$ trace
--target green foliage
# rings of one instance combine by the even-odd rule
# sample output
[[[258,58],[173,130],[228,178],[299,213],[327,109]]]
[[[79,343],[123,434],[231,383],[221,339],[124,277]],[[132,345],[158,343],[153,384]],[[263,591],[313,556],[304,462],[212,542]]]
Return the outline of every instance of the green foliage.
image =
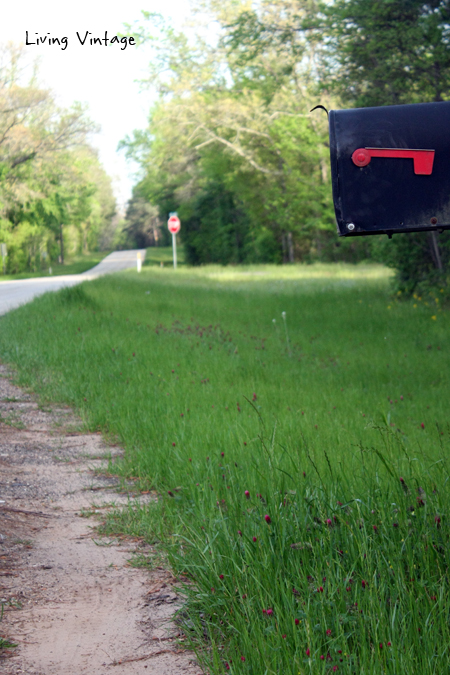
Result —
[[[163,236],[161,230],[163,224],[159,217],[158,208],[147,202],[147,200],[139,195],[139,191],[135,189],[131,199],[129,200],[127,210],[125,222],[125,233],[135,247],[140,248],[146,248],[152,246],[156,246]]]
[[[212,262],[221,264],[240,263],[245,259],[246,248],[249,228],[246,227],[245,216],[236,205],[232,194],[219,183],[207,185],[202,194],[198,196],[192,207],[192,216],[183,219],[183,240],[187,262],[192,265],[198,265]]]
[[[99,430],[124,444],[125,456],[108,467],[112,473],[139,478],[140,486],[158,489],[158,502],[118,510],[107,522],[108,533],[124,532],[161,542],[177,575],[188,581],[183,590],[187,602],[178,617],[206,672],[217,675],[230,673],[343,674],[434,675],[448,671],[449,616],[449,443],[446,365],[450,351],[449,315],[420,303],[395,303],[389,295],[386,271],[377,266],[297,265],[289,267],[206,267],[175,272],[151,268],[110,277],[43,297],[1,318],[0,358],[18,367],[18,380],[46,398],[74,405],[92,430]]]
[[[99,162],[97,155],[86,142],[87,134],[94,131],[95,127],[87,117],[85,109],[77,103],[68,110],[58,110],[49,92],[36,86],[36,68],[27,68],[21,48],[10,44],[0,50],[0,242],[7,245],[8,253],[6,264],[8,274],[26,271],[34,272],[45,267],[59,255],[64,263],[64,253],[86,252],[98,246],[102,231],[108,228],[115,211],[115,200],[112,193],[111,182]]]
[[[442,300],[447,300],[449,295],[450,233],[446,231],[440,233],[416,233],[395,235],[391,240],[385,239],[374,242],[373,251],[375,257],[396,270],[395,279],[396,290],[409,295],[414,294],[436,296],[437,292],[443,291],[444,296],[440,296]]]
[[[325,28],[331,55],[328,65],[333,84],[345,101],[358,107],[445,100],[450,97],[450,53],[448,46],[450,35],[450,8],[448,2],[441,0],[426,2],[422,0],[336,0],[326,7],[328,21]]]
[[[170,211],[179,211],[183,224],[180,236],[185,241],[187,257],[191,263],[314,260],[363,260],[371,256],[372,249],[398,271],[399,288],[407,292],[421,284],[431,285],[446,278],[445,235],[432,242],[431,258],[426,237],[413,236],[409,242],[387,246],[365,242],[339,242],[336,236],[330,182],[326,117],[322,111],[308,112],[319,102],[327,107],[380,105],[445,100],[450,94],[449,5],[442,0],[335,0],[326,3],[313,0],[263,0],[251,7],[245,2],[209,0],[201,6],[206,21],[215,21],[216,37],[206,40],[200,16],[196,15],[198,30],[189,36],[178,32],[150,13],[135,31],[140,40],[151,42],[155,53],[148,79],[161,96],[150,112],[148,128],[122,142],[129,156],[140,162],[145,174],[135,195],[158,209],[163,223]]]
[[[317,231],[334,229],[328,161],[328,135],[325,116],[308,116],[314,100],[305,74],[295,71],[295,63],[286,51],[282,59],[270,52],[255,56],[255,61],[243,63],[224,43],[230,30],[228,13],[217,7],[211,7],[223,41],[213,45],[203,42],[200,30],[192,43],[183,35],[175,35],[170,27],[160,28],[151,80],[161,93],[160,99],[150,112],[148,131],[136,133],[122,143],[129,156],[141,163],[146,175],[137,188],[139,196],[158,206],[162,221],[170,211],[178,211],[182,221],[181,238],[185,241],[188,259],[194,263],[219,261],[290,260],[308,257]],[[207,240],[206,229],[213,233],[214,243]],[[233,15],[237,6],[226,5]],[[207,229],[203,224],[210,208]]]

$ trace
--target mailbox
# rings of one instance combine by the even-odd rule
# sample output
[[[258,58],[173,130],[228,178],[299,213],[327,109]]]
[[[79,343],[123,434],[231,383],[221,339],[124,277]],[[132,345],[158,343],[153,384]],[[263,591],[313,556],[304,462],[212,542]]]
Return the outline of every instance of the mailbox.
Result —
[[[450,102],[431,103],[329,111],[331,169],[333,196],[339,236],[354,236],[424,231],[450,229]]]

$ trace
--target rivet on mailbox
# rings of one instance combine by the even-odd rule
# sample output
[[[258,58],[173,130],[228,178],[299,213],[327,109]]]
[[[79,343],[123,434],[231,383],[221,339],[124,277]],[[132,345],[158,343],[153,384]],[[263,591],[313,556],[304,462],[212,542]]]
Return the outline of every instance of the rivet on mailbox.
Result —
[[[339,234],[343,236],[357,236],[375,234],[388,234],[450,228],[450,102],[433,103],[333,111],[329,112],[331,169],[334,203]]]

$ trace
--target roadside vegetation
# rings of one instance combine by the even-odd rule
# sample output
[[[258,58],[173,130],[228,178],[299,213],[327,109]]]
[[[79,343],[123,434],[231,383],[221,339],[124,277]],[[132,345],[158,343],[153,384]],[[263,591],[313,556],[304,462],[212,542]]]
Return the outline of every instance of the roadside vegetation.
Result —
[[[111,251],[96,252],[72,255],[65,259],[65,263],[52,262],[50,267],[44,267],[40,270],[35,272],[23,272],[14,274],[0,276],[0,281],[7,281],[41,277],[49,275],[55,276],[76,274],[80,274],[87,271],[101,262]]]
[[[448,421],[449,318],[439,299],[403,301],[389,292],[389,272],[379,265],[315,265],[181,268],[176,272],[155,267],[107,277],[42,297],[0,319],[0,358],[16,367],[18,383],[32,388],[45,401],[63,401],[77,409],[88,427],[125,446],[124,458],[110,466],[111,472],[133,479],[142,490],[154,489],[159,496],[153,503],[113,512],[103,526],[106,533],[123,532],[157,542],[185,587],[186,603],[179,615],[183,629],[207,673],[277,674],[439,674],[448,671],[449,659],[449,428]]]
[[[98,158],[97,152],[90,144],[91,135],[99,130],[97,125],[90,120],[85,106],[77,103],[66,109],[59,108],[51,92],[40,81],[37,62],[29,59],[24,46],[8,43],[0,46],[0,282],[7,275],[15,275],[23,273],[39,274],[76,256],[100,249],[111,249],[123,242],[111,181]]]
[[[291,262],[380,261],[396,270],[395,286],[405,294],[434,294],[436,287],[449,296],[450,232],[433,232],[387,237],[337,237],[332,197],[327,114],[318,104],[328,109],[444,101],[450,99],[449,2],[414,0],[263,0],[252,4],[242,0],[204,0],[193,3],[188,29],[181,30],[156,13],[144,12],[141,20],[125,29],[152,50],[152,58],[141,84],[151,90],[155,102],[149,111],[148,125],[123,140],[122,147],[141,167],[141,175],[128,206],[126,231],[138,246],[170,243],[165,223],[169,212],[178,211],[182,224],[180,235],[189,265]]]

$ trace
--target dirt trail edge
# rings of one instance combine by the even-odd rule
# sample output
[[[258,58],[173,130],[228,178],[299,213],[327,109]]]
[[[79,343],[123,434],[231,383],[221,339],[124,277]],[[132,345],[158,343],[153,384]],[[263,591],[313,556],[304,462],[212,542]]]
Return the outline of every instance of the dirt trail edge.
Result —
[[[140,543],[101,538],[94,534],[95,518],[80,517],[89,510],[102,513],[112,504],[126,503],[129,497],[116,492],[117,479],[98,476],[94,470],[105,464],[105,455],[118,454],[120,449],[106,446],[100,435],[80,433],[80,423],[69,408],[57,407],[45,412],[33,398],[10,382],[7,367],[0,365],[0,602],[3,607],[0,636],[18,644],[16,649],[0,650],[0,670],[3,675],[71,675],[115,673],[122,675],[141,673],[164,675],[202,675],[193,653],[182,649],[177,642],[179,631],[172,618],[181,601],[170,572],[160,567],[151,571],[130,567],[127,562],[135,552],[149,553]]]

